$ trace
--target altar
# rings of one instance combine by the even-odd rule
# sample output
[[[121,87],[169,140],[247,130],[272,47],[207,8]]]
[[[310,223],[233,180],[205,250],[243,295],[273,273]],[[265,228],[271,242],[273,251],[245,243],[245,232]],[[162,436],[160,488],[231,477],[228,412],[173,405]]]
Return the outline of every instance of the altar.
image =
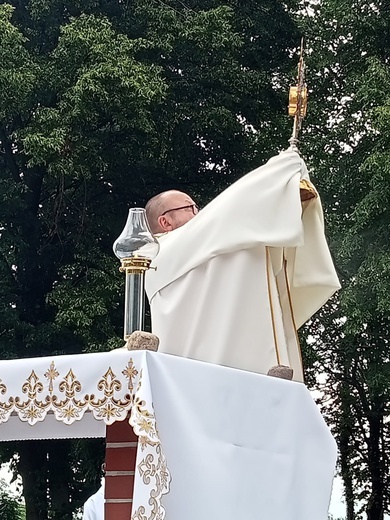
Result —
[[[130,421],[138,440],[132,512],[132,519],[203,520],[226,520],[271,518],[275,520],[326,520],[337,454],[335,442],[307,388],[302,384],[244,371],[159,353],[120,350],[114,352],[0,361],[0,437],[1,441],[58,438],[106,437],[106,426],[118,421]]]

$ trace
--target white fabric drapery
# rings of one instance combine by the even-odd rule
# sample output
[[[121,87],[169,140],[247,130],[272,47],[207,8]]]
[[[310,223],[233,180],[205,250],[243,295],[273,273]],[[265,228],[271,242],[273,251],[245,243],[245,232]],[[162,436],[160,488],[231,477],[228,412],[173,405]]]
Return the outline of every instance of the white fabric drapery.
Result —
[[[131,422],[139,438],[133,506],[133,520],[141,520],[144,506],[146,518],[174,520],[226,520],[270,518],[274,520],[326,520],[336,457],[336,445],[309,393],[304,385],[243,371],[158,353],[118,351],[107,353],[29,359],[0,362],[0,440],[23,439],[26,433],[40,427],[40,438],[55,438],[62,429],[68,437],[78,437],[83,428],[86,436],[100,434],[91,423],[106,425],[124,418],[131,409]]]
[[[166,517],[161,502],[162,495],[168,492],[170,478],[157,430],[145,353],[118,350],[114,352],[0,361],[0,441],[12,440],[93,437],[105,437],[106,426],[127,418],[130,412],[130,423],[139,439],[136,464],[138,474],[133,496],[133,520],[139,520],[144,517],[138,516],[143,509],[146,515],[158,514],[161,520]]]
[[[322,209],[319,197],[305,203],[303,212],[300,197],[300,180],[309,180],[305,164],[296,152],[286,151],[273,158],[265,165],[244,176],[218,196],[188,223],[160,238],[161,250],[153,263],[158,269],[146,273],[146,288],[151,305],[153,331],[160,339],[159,351],[208,362],[266,374],[270,367],[277,364],[290,365],[294,370],[294,380],[303,381],[303,372],[296,330],[316,312],[340,286],[324,235]]]

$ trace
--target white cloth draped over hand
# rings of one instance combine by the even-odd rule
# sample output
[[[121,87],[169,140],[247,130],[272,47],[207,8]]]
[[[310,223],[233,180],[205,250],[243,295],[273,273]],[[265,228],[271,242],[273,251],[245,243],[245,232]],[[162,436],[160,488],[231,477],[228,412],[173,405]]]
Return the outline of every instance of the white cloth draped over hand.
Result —
[[[292,151],[286,151],[274,157],[265,165],[244,176],[219,195],[188,223],[160,238],[161,251],[153,263],[157,271],[148,271],[146,277],[146,290],[151,304],[152,330],[160,339],[159,351],[232,367],[263,373],[276,364],[290,365],[294,370],[294,380],[303,381],[302,364],[296,330],[314,314],[340,286],[337,278],[324,233],[322,209],[319,196],[305,203],[303,212],[300,196],[300,179],[308,179],[307,168],[298,154]]]

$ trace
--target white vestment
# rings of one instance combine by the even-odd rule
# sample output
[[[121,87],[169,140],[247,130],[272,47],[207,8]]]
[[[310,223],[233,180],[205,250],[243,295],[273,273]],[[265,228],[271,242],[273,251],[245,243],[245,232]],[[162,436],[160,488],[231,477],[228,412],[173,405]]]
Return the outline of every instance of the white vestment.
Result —
[[[308,178],[306,166],[298,154],[292,151],[286,151],[273,158],[265,165],[244,176],[219,195],[188,223],[160,238],[160,251],[153,263],[157,271],[148,270],[146,277],[146,289],[151,306],[152,330],[160,339],[159,351],[264,374],[275,364],[289,365],[294,369],[294,380],[303,381],[302,363],[296,330],[316,312],[340,286],[324,235],[322,207],[318,196],[302,205],[300,197],[300,180]]]
[[[97,492],[87,499],[83,507],[83,513],[82,520],[104,520],[104,485],[103,483]]]

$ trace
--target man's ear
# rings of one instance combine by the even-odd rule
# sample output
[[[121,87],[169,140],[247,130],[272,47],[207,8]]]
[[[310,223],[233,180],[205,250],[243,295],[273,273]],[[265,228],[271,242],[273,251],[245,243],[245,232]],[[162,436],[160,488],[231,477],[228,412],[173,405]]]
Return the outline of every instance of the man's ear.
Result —
[[[169,221],[165,216],[159,216],[157,220],[162,232],[165,232],[172,231],[173,228],[171,223]]]

